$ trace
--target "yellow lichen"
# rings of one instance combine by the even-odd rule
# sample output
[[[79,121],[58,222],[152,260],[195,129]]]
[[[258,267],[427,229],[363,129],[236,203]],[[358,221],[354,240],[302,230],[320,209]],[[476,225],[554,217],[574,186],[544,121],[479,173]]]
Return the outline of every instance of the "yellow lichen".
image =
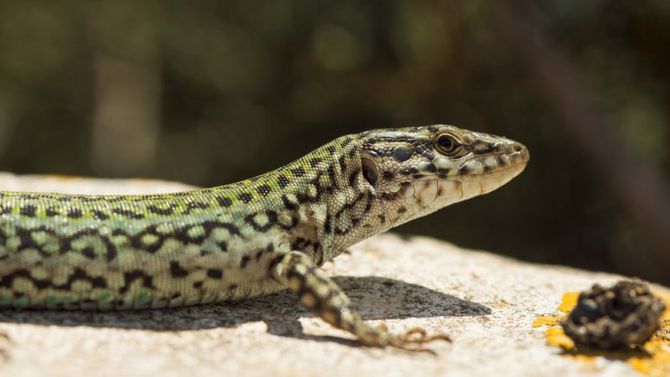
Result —
[[[559,311],[566,313],[570,312],[576,305],[580,292],[576,291],[570,291],[563,294],[561,303],[559,306]]]
[[[550,326],[545,330],[547,344],[563,349],[566,356],[581,362],[594,362],[599,356],[624,361],[637,371],[643,374],[654,377],[670,376],[670,295],[656,292],[654,294],[665,302],[666,308],[662,318],[662,325],[660,330],[638,350],[633,352],[617,351],[597,351],[593,350],[585,351],[578,350],[571,339],[564,333],[559,323],[565,317],[565,313],[570,312],[576,304],[580,292],[565,292],[562,297],[558,310],[560,314],[538,316],[532,323],[532,327]]]
[[[555,316],[545,315],[547,316],[543,315],[542,316],[538,316],[533,322],[531,326],[535,328],[543,326],[554,326],[558,324],[558,318]]]
[[[565,334],[560,326],[553,326],[545,330],[546,340],[548,344],[559,347],[567,351],[573,350],[575,347],[573,341]]]

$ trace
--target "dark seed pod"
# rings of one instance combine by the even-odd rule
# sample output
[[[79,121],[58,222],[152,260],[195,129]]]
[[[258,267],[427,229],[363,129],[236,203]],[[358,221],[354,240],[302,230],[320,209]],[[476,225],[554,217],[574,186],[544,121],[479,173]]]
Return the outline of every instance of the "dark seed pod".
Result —
[[[605,288],[596,284],[591,289],[580,294],[577,305],[570,313],[567,319],[561,323],[564,331],[578,346],[605,349],[615,349],[635,347],[645,343],[659,329],[661,316],[665,308],[664,303],[652,294],[646,284],[632,281],[619,281],[613,287]]]

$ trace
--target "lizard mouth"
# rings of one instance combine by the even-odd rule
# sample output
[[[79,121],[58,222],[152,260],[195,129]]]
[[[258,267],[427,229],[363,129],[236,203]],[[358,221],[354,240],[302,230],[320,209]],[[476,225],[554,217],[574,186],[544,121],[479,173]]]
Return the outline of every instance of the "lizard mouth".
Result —
[[[472,155],[474,156],[459,166],[457,175],[461,176],[476,175],[480,175],[488,173],[492,173],[521,167],[523,169],[529,160],[530,156],[527,148],[519,143],[514,143],[509,145],[508,149],[500,153],[496,153],[485,156]]]
[[[407,168],[400,173],[410,175],[415,181],[438,179],[454,180],[479,179],[483,176],[505,172],[509,173],[518,170],[519,174],[524,169],[530,158],[528,150],[524,145],[516,142],[511,142],[503,145],[497,146],[497,150],[484,154],[473,153],[463,158],[457,160],[441,157],[436,158],[431,161],[420,162],[412,168]]]
[[[401,196],[413,198],[420,207],[431,207],[438,208],[491,192],[513,179],[524,170],[530,158],[527,148],[521,144],[515,143],[506,150],[485,155],[473,155],[457,164],[452,160],[450,166],[441,169],[438,164],[438,169],[434,174],[416,176],[415,179],[403,185],[400,191]]]

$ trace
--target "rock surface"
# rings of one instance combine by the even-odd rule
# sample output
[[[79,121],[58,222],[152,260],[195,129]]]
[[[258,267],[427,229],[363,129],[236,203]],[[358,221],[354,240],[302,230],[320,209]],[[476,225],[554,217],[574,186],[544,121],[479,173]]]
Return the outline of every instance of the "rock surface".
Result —
[[[388,233],[363,242],[324,267],[349,295],[364,318],[374,323],[385,322],[392,331],[401,332],[418,325],[432,332],[448,332],[454,344],[432,343],[436,355],[410,353],[392,349],[373,349],[358,346],[348,334],[334,329],[305,311],[292,295],[284,293],[232,303],[163,310],[106,313],[86,312],[0,311],[0,329],[9,339],[0,339],[0,347],[5,355],[0,361],[0,376],[182,376],[348,376],[355,375],[378,376],[634,376],[639,375],[628,362],[601,356],[584,361],[563,355],[560,349],[547,345],[544,328],[531,326],[540,316],[557,314],[564,292],[587,289],[594,283],[609,285],[622,277],[615,275],[582,271],[564,267],[530,264],[484,252],[463,249],[448,243],[423,237],[403,238]],[[19,177],[1,174],[0,190],[32,190],[88,193],[177,191],[191,186],[148,180],[122,181],[56,177]],[[665,287],[653,286],[654,291],[670,294]]]

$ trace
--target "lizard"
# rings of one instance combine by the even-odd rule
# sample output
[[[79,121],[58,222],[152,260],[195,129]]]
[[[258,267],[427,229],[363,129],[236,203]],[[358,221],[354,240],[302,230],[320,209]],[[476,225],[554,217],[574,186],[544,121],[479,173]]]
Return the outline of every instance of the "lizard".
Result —
[[[389,332],[386,327],[367,324],[338,285],[319,267],[355,243],[443,207],[495,190],[522,172],[530,158],[526,146],[506,138],[445,125],[372,130],[335,139],[303,157],[273,171],[237,183],[176,193],[135,195],[83,195],[0,191],[0,308],[104,310],[159,308],[231,301],[290,289],[309,311],[334,327],[350,332],[361,345],[419,350],[429,341],[450,338],[445,334],[428,335],[423,329],[411,329],[402,335]]]

